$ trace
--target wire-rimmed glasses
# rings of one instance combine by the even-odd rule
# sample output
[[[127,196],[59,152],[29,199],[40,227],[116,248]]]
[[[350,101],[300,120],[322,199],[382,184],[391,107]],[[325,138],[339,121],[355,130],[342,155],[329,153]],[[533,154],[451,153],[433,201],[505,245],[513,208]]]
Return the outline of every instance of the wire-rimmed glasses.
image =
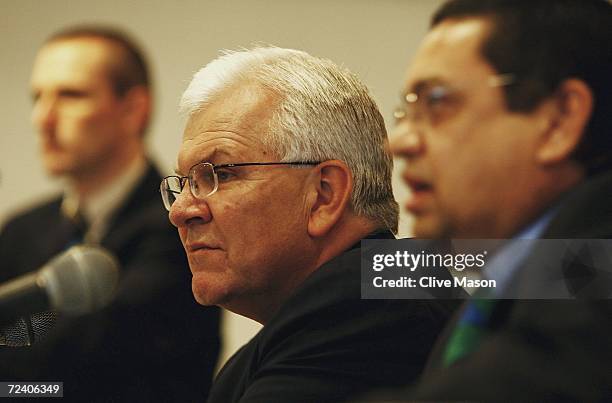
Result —
[[[444,83],[434,83],[425,85],[413,92],[408,93],[403,96],[402,104],[394,110],[393,116],[398,122],[406,119],[413,121],[418,118],[422,119],[427,123],[431,124],[440,115],[453,103],[452,101],[458,91],[456,88]],[[514,74],[506,73],[487,77],[486,84],[491,87],[503,87],[516,83],[516,78]]]
[[[315,161],[299,161],[297,162],[264,162],[242,163],[224,164],[216,165],[209,162],[201,162],[192,166],[189,171],[187,176],[170,175],[164,178],[161,183],[160,188],[163,203],[165,208],[170,211],[172,205],[178,196],[183,190],[187,181],[189,184],[189,188],[193,196],[198,199],[206,198],[216,192],[220,183],[235,177],[236,173],[230,168],[249,166],[282,165],[316,165],[320,163]]]

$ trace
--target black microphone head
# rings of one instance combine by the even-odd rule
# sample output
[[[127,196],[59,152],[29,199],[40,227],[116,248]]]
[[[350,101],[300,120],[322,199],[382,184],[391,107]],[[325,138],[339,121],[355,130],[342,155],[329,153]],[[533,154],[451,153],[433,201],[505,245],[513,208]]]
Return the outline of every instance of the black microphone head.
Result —
[[[71,248],[53,259],[40,270],[40,275],[37,280],[47,291],[52,307],[62,313],[77,315],[92,312],[103,307],[111,301],[116,291],[119,275],[119,265],[115,257],[103,248],[94,246],[78,245]]]
[[[0,345],[5,345],[11,347],[25,347],[39,342],[46,337],[48,332],[54,325],[56,320],[57,314],[52,311],[35,313],[28,317],[23,317],[8,325],[0,328]]]

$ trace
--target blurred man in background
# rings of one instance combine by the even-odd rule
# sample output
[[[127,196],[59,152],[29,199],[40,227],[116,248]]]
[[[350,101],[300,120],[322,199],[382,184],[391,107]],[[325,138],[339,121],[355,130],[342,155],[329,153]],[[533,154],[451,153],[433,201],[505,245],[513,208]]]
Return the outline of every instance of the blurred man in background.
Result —
[[[39,135],[43,164],[49,175],[64,179],[64,193],[10,220],[0,234],[0,277],[3,281],[37,269],[71,245],[82,242],[103,246],[115,254],[121,265],[120,284],[115,300],[102,311],[79,318],[67,317],[51,312],[36,314],[2,330],[0,338],[0,380],[44,380],[64,382],[64,396],[76,401],[143,401],[161,398],[170,401],[201,401],[206,397],[219,349],[217,308],[201,308],[193,302],[190,291],[190,278],[181,244],[160,203],[158,190],[161,177],[146,155],[144,140],[152,109],[152,97],[148,70],[141,52],[122,32],[100,27],[77,27],[60,32],[46,41],[36,56],[30,83],[33,102],[32,121]]]
[[[392,151],[407,162],[403,177],[412,192],[405,206],[415,217],[414,233],[419,238],[611,238],[612,232],[612,4],[603,0],[458,0],[448,2],[434,15],[432,26],[407,72],[402,106],[396,111],[397,125]],[[612,310],[609,301],[510,301],[468,302],[446,332],[430,360],[430,369],[409,397],[418,400],[596,401],[609,399],[612,388]],[[502,267],[490,266],[483,275],[498,281],[498,286],[509,286],[531,256],[506,256]],[[593,281],[588,267],[572,267],[579,275],[566,279],[567,287],[578,295]]]
[[[337,402],[370,386],[390,386],[414,380],[420,372],[427,353],[450,311],[448,303],[401,300],[361,300],[361,239],[392,239],[397,227],[398,207],[391,190],[392,161],[385,148],[387,137],[383,119],[364,85],[351,73],[326,60],[316,58],[300,51],[270,47],[224,54],[197,73],[182,98],[182,108],[189,114],[178,159],[177,176],[166,177],[161,185],[164,202],[185,246],[193,275],[192,286],[196,301],[206,305],[218,305],[264,324],[263,329],[224,366],[213,385],[209,402]]]

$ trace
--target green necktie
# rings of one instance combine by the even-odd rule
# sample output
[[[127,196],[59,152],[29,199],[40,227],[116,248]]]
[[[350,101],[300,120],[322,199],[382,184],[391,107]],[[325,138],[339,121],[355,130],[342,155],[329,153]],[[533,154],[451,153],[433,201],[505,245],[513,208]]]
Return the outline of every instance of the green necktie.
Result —
[[[488,324],[495,305],[498,301],[490,299],[472,299],[468,303],[464,312],[459,320],[455,329],[451,335],[445,349],[443,357],[443,366],[447,367],[463,357],[476,350],[484,337],[488,332]]]

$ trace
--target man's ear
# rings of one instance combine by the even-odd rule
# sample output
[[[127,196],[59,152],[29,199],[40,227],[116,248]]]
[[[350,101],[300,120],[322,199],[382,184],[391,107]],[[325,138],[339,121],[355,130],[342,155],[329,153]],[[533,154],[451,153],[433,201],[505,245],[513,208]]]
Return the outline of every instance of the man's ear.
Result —
[[[148,121],[151,110],[151,97],[148,89],[142,86],[137,86],[129,89],[123,97],[124,111],[123,118],[124,126],[127,132],[140,134],[144,129]]]
[[[541,107],[546,120],[545,130],[536,155],[538,162],[544,165],[554,164],[569,159],[580,143],[592,114],[593,104],[593,93],[584,81],[577,79],[566,79],[559,87],[554,96]]]
[[[313,169],[311,180],[312,180],[313,201],[309,211],[308,232],[313,237],[320,237],[329,233],[342,217],[345,212],[349,207],[353,184],[353,179],[351,171],[343,161],[337,160],[329,160],[321,163]]]

